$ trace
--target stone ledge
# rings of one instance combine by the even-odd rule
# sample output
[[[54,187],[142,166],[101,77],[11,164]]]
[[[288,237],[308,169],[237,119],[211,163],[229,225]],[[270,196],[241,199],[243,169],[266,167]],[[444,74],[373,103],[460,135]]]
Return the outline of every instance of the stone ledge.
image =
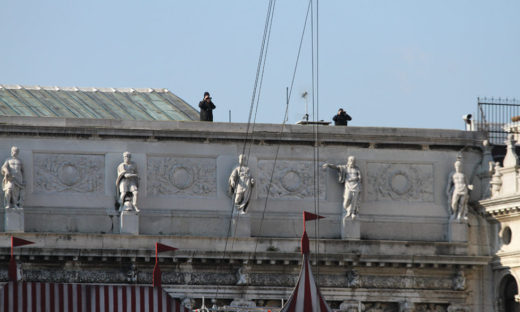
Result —
[[[175,298],[216,298],[220,299],[237,298],[255,299],[260,298],[274,300],[285,300],[291,295],[293,288],[287,287],[249,287],[204,285],[204,287],[188,285],[163,285],[163,289],[171,296]],[[459,291],[435,290],[411,290],[389,289],[377,289],[377,301],[392,302],[402,302],[405,298],[414,303],[430,302],[433,301],[440,303],[465,303],[466,293]],[[327,301],[342,300],[351,300],[374,301],[374,289],[352,288],[337,288],[323,287],[319,289]]]
[[[319,266],[369,267],[389,267],[424,268],[455,267],[460,268],[478,266],[487,266],[492,257],[476,256],[450,256],[446,255],[430,256],[398,255],[363,255],[343,253],[339,254],[328,254],[319,256]],[[61,249],[39,248],[26,248],[17,250],[15,254],[16,258],[27,261],[58,262],[65,262],[69,261],[91,263],[148,262],[153,262],[154,256],[154,250],[101,249]],[[169,255],[159,255],[159,261],[163,263],[177,264],[186,263],[231,263],[265,265],[285,265],[301,263],[301,256],[298,252],[290,253],[268,252],[249,253],[245,252],[217,252],[186,250],[179,250]],[[10,252],[9,248],[0,248],[0,259],[8,261]],[[314,265],[317,261],[312,261]]]
[[[66,136],[92,138],[114,137],[123,138],[135,138],[159,140],[197,140],[201,141],[214,140],[220,141],[224,140],[229,141],[243,140],[247,129],[247,123],[205,123],[185,121],[135,121],[83,119],[24,117],[10,117],[0,116],[0,134],[19,135],[52,136]],[[319,126],[319,141],[323,144],[366,144],[365,147],[384,148],[410,148],[422,150],[429,145],[434,146],[438,145],[438,149],[452,149],[457,150],[465,146],[472,146],[478,149],[484,137],[482,133],[454,130],[368,127],[345,127]],[[283,134],[279,135],[281,125],[273,124],[256,124],[253,139],[259,143],[289,142],[307,144],[313,144],[314,138],[313,127],[298,125],[286,125]]]
[[[257,254],[269,250],[276,250],[272,254],[282,253],[299,254],[300,238],[278,238],[258,237],[240,238],[181,236],[147,235],[140,235],[132,237],[118,234],[56,233],[31,233],[25,232],[16,236],[36,243],[16,250],[21,254],[32,249],[61,250],[81,250],[92,249],[101,252],[112,250],[131,250],[135,252],[152,252],[156,241],[179,248],[179,252],[183,251],[213,253],[217,254],[226,250],[226,243],[233,243],[228,245],[227,252],[252,253],[257,252]],[[446,255],[453,256],[467,256],[467,243],[459,243],[419,241],[367,240],[317,239],[319,251],[327,250],[327,254],[355,254],[360,255],[374,254],[417,257]],[[10,233],[0,233],[0,247],[9,248]],[[313,247],[315,240],[311,238]]]

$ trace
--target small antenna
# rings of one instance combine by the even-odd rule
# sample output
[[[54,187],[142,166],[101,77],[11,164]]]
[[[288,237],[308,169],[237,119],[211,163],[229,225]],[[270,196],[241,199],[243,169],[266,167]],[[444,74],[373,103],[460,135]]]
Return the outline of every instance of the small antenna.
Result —
[[[231,123],[231,110],[229,110],[229,123]]]

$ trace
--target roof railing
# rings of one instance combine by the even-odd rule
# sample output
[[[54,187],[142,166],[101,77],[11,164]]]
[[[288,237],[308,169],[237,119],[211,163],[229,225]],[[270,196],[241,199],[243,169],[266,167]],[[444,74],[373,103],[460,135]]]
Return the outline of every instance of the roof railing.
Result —
[[[487,137],[490,143],[496,145],[504,145],[508,133],[504,127],[512,122],[511,118],[520,115],[520,101],[516,99],[502,98],[482,98],[478,97],[478,116],[476,122],[476,130],[481,131],[487,134]]]

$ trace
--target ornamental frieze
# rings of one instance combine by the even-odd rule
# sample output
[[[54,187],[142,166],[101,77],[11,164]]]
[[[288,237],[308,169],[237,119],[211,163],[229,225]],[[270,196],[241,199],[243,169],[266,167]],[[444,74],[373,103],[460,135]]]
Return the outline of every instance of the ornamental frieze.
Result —
[[[274,160],[258,160],[258,195],[263,198],[267,197],[269,191],[269,198],[290,199],[300,199],[313,198],[315,185],[314,180],[314,171],[315,169],[313,161],[298,161],[278,160],[273,172]],[[325,189],[326,171],[322,168],[320,163],[319,170],[319,199],[325,199]],[[270,181],[272,185],[269,187]]]
[[[367,163],[367,170],[368,176],[366,185],[367,191],[367,200],[378,201],[384,200],[403,201],[413,201],[434,202],[433,181],[433,164],[416,164],[394,163]]]
[[[447,278],[435,277],[420,277],[398,276],[361,276],[358,288],[359,287],[364,288],[386,288],[409,289],[440,289],[449,290],[452,286],[452,279],[448,277]]]
[[[57,193],[61,192],[72,193],[104,193],[105,169],[105,155],[60,154],[42,153],[35,153],[33,160],[34,175],[33,184],[34,193]]]
[[[365,310],[363,311],[368,312],[378,312],[382,311],[387,312],[399,312],[399,304],[394,302],[365,302],[363,303]]]
[[[415,305],[415,311],[420,312],[447,312],[448,310],[448,304],[444,304],[426,303],[419,303]]]
[[[212,158],[191,158],[169,157],[148,157],[147,168],[147,193],[153,195],[176,195],[195,196],[212,197],[216,196],[217,175],[216,174],[216,160]]]

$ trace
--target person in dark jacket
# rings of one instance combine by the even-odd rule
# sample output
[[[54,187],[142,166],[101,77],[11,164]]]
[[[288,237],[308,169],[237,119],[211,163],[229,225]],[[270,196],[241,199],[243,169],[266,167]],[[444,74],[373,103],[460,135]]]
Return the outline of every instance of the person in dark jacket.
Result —
[[[332,118],[336,126],[340,125],[343,126],[347,126],[348,121],[352,120],[351,116],[349,116],[341,107],[338,111],[337,115],[336,115]]]
[[[210,96],[209,92],[205,92],[203,100],[199,102],[200,112],[200,121],[208,121],[212,122],[213,121],[213,117],[212,110],[216,108],[216,107],[211,100],[212,99]]]

